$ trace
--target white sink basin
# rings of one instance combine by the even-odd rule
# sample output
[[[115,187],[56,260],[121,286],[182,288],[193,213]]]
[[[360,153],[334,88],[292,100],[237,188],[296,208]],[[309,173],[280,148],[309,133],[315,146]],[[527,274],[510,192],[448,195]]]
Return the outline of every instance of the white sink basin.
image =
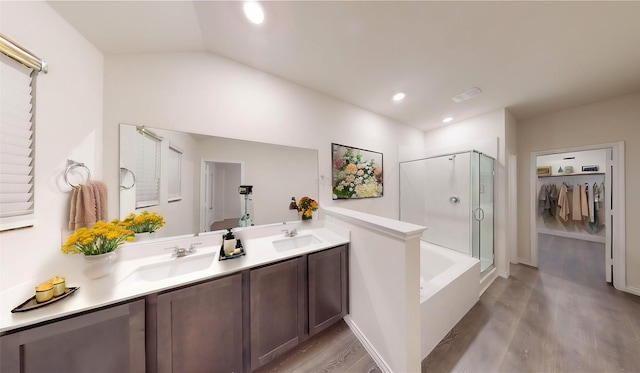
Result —
[[[323,242],[313,235],[309,234],[307,235],[302,235],[293,237],[289,237],[273,241],[273,245],[278,252],[290,250],[302,248]]]
[[[215,253],[210,253],[208,254],[176,258],[166,261],[142,266],[132,273],[133,279],[141,281],[154,282],[203,270],[209,268],[215,258]]]

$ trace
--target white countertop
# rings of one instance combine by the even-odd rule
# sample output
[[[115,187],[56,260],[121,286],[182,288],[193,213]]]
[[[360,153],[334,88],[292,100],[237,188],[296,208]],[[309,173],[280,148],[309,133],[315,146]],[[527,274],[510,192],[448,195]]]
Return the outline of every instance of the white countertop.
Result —
[[[11,313],[12,309],[34,296],[34,287],[46,279],[35,280],[0,293],[2,300],[0,307],[0,329],[2,333],[73,314],[113,304],[184,285],[223,276],[244,270],[344,244],[349,242],[349,232],[328,222],[315,221],[313,222],[290,222],[285,225],[274,225],[263,227],[239,228],[235,234],[242,242],[246,255],[233,259],[218,261],[222,236],[220,232],[207,233],[197,237],[184,238],[174,241],[166,240],[152,241],[142,244],[129,244],[119,249],[118,260],[111,275],[95,280],[89,280],[82,276],[67,277],[67,287],[81,287],[74,293],[61,300],[27,312]],[[212,257],[211,264],[204,269],[152,282],[136,279],[133,273],[142,266],[171,260],[176,261],[206,256]],[[321,242],[301,248],[278,252],[271,242],[284,238],[282,229],[289,229],[298,228],[298,237],[311,234],[317,237]],[[197,247],[197,252],[182,258],[172,258],[169,248],[177,245],[188,248],[190,244],[196,242],[204,244]]]

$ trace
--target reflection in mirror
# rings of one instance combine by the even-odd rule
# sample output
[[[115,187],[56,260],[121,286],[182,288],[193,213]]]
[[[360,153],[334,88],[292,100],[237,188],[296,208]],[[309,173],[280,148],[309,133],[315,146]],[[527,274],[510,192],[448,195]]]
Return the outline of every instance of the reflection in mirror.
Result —
[[[292,197],[307,196],[318,200],[318,154],[317,150],[239,140],[131,125],[120,124],[120,220],[132,212],[154,211],[164,216],[166,225],[156,233],[156,237],[165,237],[224,229],[237,226],[246,209],[254,226],[298,219],[297,211],[288,209]],[[252,193],[247,198],[239,193],[239,185],[253,185]]]

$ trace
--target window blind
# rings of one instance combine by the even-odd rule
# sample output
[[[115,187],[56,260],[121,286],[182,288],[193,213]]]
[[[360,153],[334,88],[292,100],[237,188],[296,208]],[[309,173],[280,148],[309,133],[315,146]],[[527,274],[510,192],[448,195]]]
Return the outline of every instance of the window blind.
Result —
[[[142,131],[138,131],[138,141],[136,163],[136,208],[140,208],[158,205],[160,200],[159,196],[160,164],[160,139],[149,135]]]
[[[33,112],[32,101],[33,103],[32,90],[35,74],[32,69],[25,66],[4,55],[0,55],[0,186],[0,230],[4,230],[33,225],[34,221],[34,158],[33,143],[34,137],[32,116]]]
[[[182,152],[174,146],[170,145],[168,155],[168,202],[176,201],[181,199],[181,170]]]

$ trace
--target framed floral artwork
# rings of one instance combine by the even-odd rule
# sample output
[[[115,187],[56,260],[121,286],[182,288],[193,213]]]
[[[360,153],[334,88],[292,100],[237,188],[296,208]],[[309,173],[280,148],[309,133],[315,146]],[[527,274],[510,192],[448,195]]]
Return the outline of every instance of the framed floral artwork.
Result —
[[[332,194],[334,200],[343,199],[373,198],[383,196],[383,154],[381,153],[338,144],[332,143]]]

